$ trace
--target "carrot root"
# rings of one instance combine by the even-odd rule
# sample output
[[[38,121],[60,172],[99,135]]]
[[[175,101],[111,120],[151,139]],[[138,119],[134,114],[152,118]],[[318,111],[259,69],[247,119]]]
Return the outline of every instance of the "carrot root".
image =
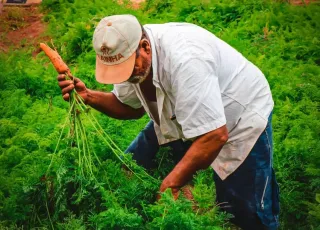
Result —
[[[71,76],[70,70],[69,68],[58,53],[58,52],[52,49],[47,45],[43,43],[40,43],[40,47],[45,53],[49,58],[54,66],[56,70],[59,74],[64,74],[66,73]]]

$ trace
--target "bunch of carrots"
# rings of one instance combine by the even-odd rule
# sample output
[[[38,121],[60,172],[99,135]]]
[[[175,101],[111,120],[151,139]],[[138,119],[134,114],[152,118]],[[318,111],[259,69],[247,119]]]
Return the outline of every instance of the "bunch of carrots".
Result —
[[[88,139],[86,130],[79,114],[84,114],[84,115],[95,130],[98,136],[112,151],[125,167],[130,170],[133,174],[142,180],[147,177],[155,179],[144,171],[142,172],[134,172],[130,164],[122,155],[123,153],[101,126],[97,120],[89,110],[88,106],[85,104],[81,96],[74,90],[70,93],[70,107],[68,115],[64,124],[50,164],[46,174],[48,174],[52,164],[54,157],[57,153],[64,133],[64,130],[67,126],[69,120],[70,127],[69,128],[69,137],[73,140],[71,144],[77,147],[78,156],[77,163],[78,164],[77,171],[82,178],[95,178],[94,173],[96,166],[94,162],[101,164],[99,159],[93,150]],[[60,56],[57,51],[52,49],[47,45],[43,43],[40,43],[40,47],[50,59],[57,72],[60,74],[65,74],[67,79],[74,80],[73,76],[71,73],[70,69]]]

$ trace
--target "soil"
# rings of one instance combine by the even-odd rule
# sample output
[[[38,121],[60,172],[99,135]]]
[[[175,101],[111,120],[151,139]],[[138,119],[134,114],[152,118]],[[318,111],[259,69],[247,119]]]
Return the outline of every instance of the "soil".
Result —
[[[46,29],[46,24],[42,20],[43,15],[39,11],[38,5],[32,5],[28,7],[10,6],[3,6],[0,0],[0,19],[1,23],[0,32],[0,52],[7,52],[11,49],[20,49],[24,47],[34,47],[33,56],[40,52],[40,48],[37,46],[41,42],[48,41],[51,39],[43,34]],[[131,0],[132,4],[131,8],[138,9],[141,3],[146,0]],[[121,4],[121,0],[119,0],[119,4]]]
[[[134,9],[138,9],[139,8],[141,3],[145,2],[145,0],[131,0],[132,4],[132,6]]]
[[[132,4],[131,4],[130,8],[131,7],[134,9],[139,9],[141,3],[145,2],[145,0],[130,0]],[[120,4],[123,4],[123,0],[118,0],[119,5]]]
[[[295,5],[307,5],[311,3],[311,2],[320,3],[320,1],[318,0],[289,0],[290,2],[290,4]]]
[[[46,24],[41,20],[43,16],[39,11],[38,6],[22,7],[17,7],[7,6],[0,9],[0,19],[3,23],[0,29],[0,52],[7,52],[11,49],[19,49],[27,46],[30,47],[35,47],[35,53],[36,55],[38,45],[40,40],[48,40],[48,37],[44,37],[43,34],[46,28]]]

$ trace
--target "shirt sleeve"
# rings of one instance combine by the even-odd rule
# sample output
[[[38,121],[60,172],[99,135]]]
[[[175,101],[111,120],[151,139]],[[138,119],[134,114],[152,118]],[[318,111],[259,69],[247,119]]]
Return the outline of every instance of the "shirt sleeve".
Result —
[[[143,107],[140,101],[132,84],[128,82],[123,82],[125,83],[115,84],[114,85],[114,89],[113,87],[112,93],[117,97],[119,101],[135,109]]]
[[[224,112],[224,107],[222,101],[218,78],[215,71],[215,64],[213,60],[201,58],[202,57],[193,57],[183,61],[173,70],[171,78],[172,90],[173,97],[175,98],[175,113],[178,123],[181,125],[184,136],[189,139],[199,136],[214,130],[226,124],[226,120]]]

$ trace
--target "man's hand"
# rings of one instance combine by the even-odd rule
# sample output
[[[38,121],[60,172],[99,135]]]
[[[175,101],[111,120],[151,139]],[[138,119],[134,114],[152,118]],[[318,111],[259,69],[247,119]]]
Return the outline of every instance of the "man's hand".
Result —
[[[160,193],[163,193],[166,189],[171,188],[171,191],[173,196],[175,200],[179,197],[180,189],[180,187],[170,187],[170,182],[169,184],[167,180],[166,179],[168,178],[165,178],[162,183],[160,187]],[[157,199],[159,200],[161,197],[161,195],[158,195]]]
[[[226,126],[223,126],[219,128],[203,135],[198,137],[193,143],[185,155],[175,167],[164,180],[160,188],[160,192],[164,192],[167,188],[171,188],[173,195],[176,199],[179,195],[179,190],[191,180],[193,176],[198,170],[202,169],[206,169],[215,159],[219,153],[221,149],[228,139],[228,132]]]
[[[83,82],[79,79],[74,77],[73,80],[66,80],[66,75],[64,74],[59,74],[57,78],[59,86],[60,87],[62,92],[63,98],[65,101],[69,101],[70,97],[70,94],[73,89],[75,89],[79,95],[83,98],[85,104],[88,100],[88,90]]]
[[[193,201],[194,197],[193,199],[192,191],[191,191],[193,187],[191,185],[187,185],[181,188],[171,188],[171,191],[175,201],[176,200],[177,200],[180,194],[181,191],[184,196],[184,197],[191,201]],[[160,187],[160,191],[161,193],[165,191],[168,188],[170,188],[169,184],[167,183],[166,178],[161,185]],[[160,193],[157,197],[157,199],[158,201],[161,197]]]

